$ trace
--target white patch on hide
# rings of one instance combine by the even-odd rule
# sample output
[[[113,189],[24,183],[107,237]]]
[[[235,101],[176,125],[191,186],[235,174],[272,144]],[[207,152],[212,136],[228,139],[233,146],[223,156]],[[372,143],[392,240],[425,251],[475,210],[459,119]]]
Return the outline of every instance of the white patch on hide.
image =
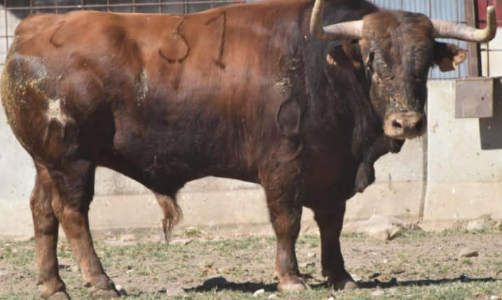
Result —
[[[49,121],[55,120],[64,126],[68,123],[73,122],[73,119],[65,114],[62,110],[62,108],[61,104],[62,100],[60,99],[50,99],[48,102],[48,108],[46,114],[47,117]]]

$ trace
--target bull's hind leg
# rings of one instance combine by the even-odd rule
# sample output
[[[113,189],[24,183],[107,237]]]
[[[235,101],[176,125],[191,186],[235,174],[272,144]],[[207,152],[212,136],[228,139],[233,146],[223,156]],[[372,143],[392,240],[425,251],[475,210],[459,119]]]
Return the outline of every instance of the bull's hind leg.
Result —
[[[88,210],[94,193],[94,181],[95,167],[93,163],[86,161],[75,161],[64,168],[62,172],[55,172],[51,173],[57,184],[60,194],[59,201],[53,203],[53,208],[62,226],[79,263],[83,273],[84,279],[90,281],[94,287],[94,291],[90,294],[96,298],[111,298],[119,296],[114,284],[104,271],[100,261],[95,252],[92,239],[89,228]]]
[[[44,288],[42,295],[43,298],[56,299],[69,299],[66,291],[65,284],[59,276],[57,254],[57,244],[59,223],[53,211],[52,204],[59,195],[55,184],[47,170],[42,164],[35,163],[37,172],[35,186],[31,195],[30,203],[33,219],[35,236],[37,259],[37,284],[43,284]]]
[[[297,179],[299,171],[294,162],[278,165],[274,171],[264,176],[261,176],[262,184],[265,190],[270,217],[271,222],[277,238],[276,251],[275,274],[279,277],[278,291],[298,291],[305,290],[307,286],[299,276],[298,265],[295,252],[295,244],[299,234],[301,224],[302,204],[302,192],[301,183]]]
[[[343,220],[345,211],[346,203],[341,200],[336,210],[331,212],[321,211],[315,211],[315,219],[320,229],[321,241],[321,261],[323,273],[324,276],[328,277],[329,282],[335,290],[356,288],[358,287],[350,275],[345,269],[344,265],[344,261],[341,250],[340,243],[340,235],[343,225]]]

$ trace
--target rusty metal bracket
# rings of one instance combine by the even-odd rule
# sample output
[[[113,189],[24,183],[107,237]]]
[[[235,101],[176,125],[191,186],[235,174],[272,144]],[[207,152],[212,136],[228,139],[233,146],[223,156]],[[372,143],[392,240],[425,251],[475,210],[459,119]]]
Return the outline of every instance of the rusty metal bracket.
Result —
[[[476,78],[465,78],[456,80],[456,95],[455,118],[489,118],[493,117],[494,89],[494,82],[495,78],[491,77],[480,77]]]

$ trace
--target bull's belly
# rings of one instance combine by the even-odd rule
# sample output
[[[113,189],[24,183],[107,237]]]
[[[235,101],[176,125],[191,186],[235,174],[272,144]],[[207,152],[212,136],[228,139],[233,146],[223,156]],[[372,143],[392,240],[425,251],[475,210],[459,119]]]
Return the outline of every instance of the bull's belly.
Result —
[[[239,149],[231,149],[222,141],[215,141],[208,137],[205,138],[169,127],[157,131],[152,129],[141,134],[135,133],[130,130],[119,130],[115,133],[112,144],[113,148],[107,149],[99,159],[100,164],[120,172],[139,181],[146,186],[154,190],[165,190],[172,195],[187,182],[209,176],[228,178],[258,183],[257,167],[247,164],[240,154]]]

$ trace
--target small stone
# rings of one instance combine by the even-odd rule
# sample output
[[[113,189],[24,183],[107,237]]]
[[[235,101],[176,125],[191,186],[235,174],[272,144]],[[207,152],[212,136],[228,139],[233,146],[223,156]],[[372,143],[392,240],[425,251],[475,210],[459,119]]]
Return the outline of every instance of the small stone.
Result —
[[[264,289],[260,289],[258,290],[253,293],[253,297],[259,297],[257,296],[261,295],[265,293],[265,290]]]
[[[500,231],[502,231],[502,221],[498,221],[495,226],[496,229]]]
[[[491,215],[482,215],[475,220],[468,222],[467,227],[466,227],[468,231],[483,231],[491,229],[494,224],[495,226],[495,221],[492,219]]]
[[[58,268],[61,270],[71,270],[71,266],[73,265],[73,261],[72,261],[68,259],[58,259]]]
[[[184,293],[185,292],[183,288],[182,289],[182,284],[178,283],[170,283],[166,285],[166,292],[167,296],[172,297],[180,295]]]
[[[489,225],[481,221],[472,221],[467,224],[467,230],[470,231],[481,231],[489,229]]]
[[[461,258],[466,258],[475,257],[479,256],[479,255],[478,251],[469,248],[465,248],[460,251],[459,256]]]
[[[386,293],[383,290],[379,289],[378,289],[374,291],[369,295],[377,297],[380,296],[382,296]]]
[[[390,240],[389,232],[386,230],[375,229],[371,229],[366,232],[366,233],[368,236],[377,240],[385,241]]]
[[[316,253],[315,252],[311,252],[307,254],[307,257],[310,258],[315,258],[316,257]]]
[[[277,295],[273,293],[274,294],[269,295],[268,299],[273,299],[277,298]]]
[[[62,244],[58,247],[60,249],[58,250],[65,251],[69,250],[69,245],[64,243]]]
[[[184,232],[187,237],[199,237],[203,235],[203,231],[195,227],[187,227]]]
[[[79,266],[75,265],[74,264],[71,268],[71,271],[74,273],[78,273],[79,271]]]
[[[4,276],[8,276],[9,274],[10,273],[5,270],[0,270],[0,277]]]
[[[403,230],[403,229],[399,227],[395,227],[391,229],[390,228],[389,235],[389,240],[392,240],[400,235]]]
[[[335,298],[333,297],[331,297],[326,300],[335,300]]]
[[[117,291],[118,291],[120,295],[125,296],[127,296],[127,293],[125,289],[120,285],[116,285],[115,287]]]
[[[122,235],[120,239],[123,242],[131,242],[136,241],[136,237],[134,235],[130,234],[124,234],[126,235]]]
[[[164,236],[163,235],[161,236],[157,234],[158,235],[150,235],[147,239],[148,242],[157,243],[164,242],[165,240]]]
[[[392,274],[398,275],[406,272],[404,268],[398,267],[394,267],[396,268],[393,268],[391,272],[392,272]]]
[[[351,274],[353,279],[353,280],[357,282],[362,280],[362,277],[358,276],[360,275],[355,274]]]
[[[349,223],[343,228],[347,232],[363,233],[372,238],[384,241],[390,240],[398,236],[401,232],[410,228],[409,224],[403,221],[393,217],[384,216],[380,215],[374,215],[367,220]]]
[[[192,239],[186,238],[180,238],[182,239],[177,239],[170,241],[170,244],[176,244],[187,245],[193,241]]]

